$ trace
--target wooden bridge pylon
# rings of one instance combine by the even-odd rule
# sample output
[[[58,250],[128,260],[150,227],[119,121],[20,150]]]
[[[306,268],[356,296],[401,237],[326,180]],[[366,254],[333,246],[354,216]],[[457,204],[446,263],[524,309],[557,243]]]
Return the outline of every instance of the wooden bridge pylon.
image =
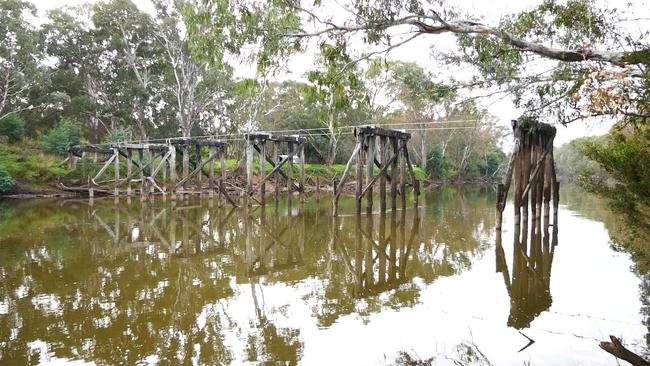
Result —
[[[238,205],[229,195],[225,186],[226,172],[225,157],[227,150],[227,144],[218,140],[204,139],[183,138],[170,140],[165,144],[143,143],[120,143],[108,145],[97,145],[75,146],[69,149],[68,167],[74,170],[78,159],[89,153],[104,155],[105,159],[101,168],[93,177],[88,176],[88,183],[79,187],[61,187],[67,190],[78,192],[87,192],[90,198],[94,198],[95,192],[117,196],[124,194],[128,196],[139,194],[143,200],[156,191],[166,197],[168,193],[174,200],[177,194],[200,194],[207,193],[212,198],[217,191],[219,195],[219,202],[223,202],[224,198],[234,206]],[[176,162],[177,148],[182,152],[182,173],[179,181]],[[114,176],[112,180],[99,181],[112,164],[114,168]],[[126,177],[120,180],[120,157],[126,158]],[[217,182],[215,178],[215,162],[219,158],[221,175]],[[114,182],[112,189],[101,189],[102,184]],[[187,186],[191,179],[195,179],[195,187],[193,191]],[[203,151],[206,147],[208,151],[208,158],[203,161]],[[131,183],[140,183],[140,190],[134,190]],[[190,158],[190,148],[194,148],[194,162]],[[203,186],[202,176],[207,176],[207,187]],[[120,189],[126,184],[126,192]],[[190,162],[194,167],[190,172]],[[208,165],[208,172],[203,170]],[[167,168],[170,172],[167,179]],[[163,176],[158,178],[159,174]]]
[[[259,191],[260,195],[260,204],[265,206],[266,200],[266,184],[270,179],[274,179],[275,186],[274,190],[275,200],[277,203],[279,197],[280,187],[280,176],[286,180],[288,206],[291,207],[293,192],[299,192],[301,202],[304,202],[305,183],[305,169],[304,165],[305,157],[305,149],[306,139],[296,135],[276,135],[260,132],[246,134],[247,147],[246,148],[246,177],[247,181],[246,192],[247,203],[250,204],[252,196]],[[259,155],[260,171],[260,181],[255,185],[253,181],[253,164],[255,155]],[[299,156],[299,179],[297,184],[293,177],[293,160],[294,156]],[[267,149],[267,142],[273,143],[273,154],[272,158],[268,156]],[[280,154],[285,144],[287,153],[283,158]],[[272,169],[267,175],[266,168],[267,162],[271,165]],[[282,169],[285,164],[287,167],[286,174]]]
[[[501,230],[502,216],[506,204],[507,196],[511,183],[514,179],[513,196],[515,211],[515,234],[518,242],[526,242],[529,220],[533,228],[541,224],[542,217],[547,224],[550,219],[550,203],[553,202],[553,225],[557,224],[557,218],[559,202],[559,183],[556,176],[553,154],[553,143],[556,132],[555,127],[547,124],[538,122],[531,118],[523,118],[513,121],[515,145],[503,184],[499,184],[497,188],[497,230]]]
[[[407,179],[407,172],[411,179],[411,185],[414,189],[415,197],[414,206],[418,207],[418,198],[420,193],[419,186],[409,156],[407,144],[411,136],[409,133],[372,126],[362,126],[355,129],[354,133],[357,140],[353,153],[347,163],[339,183],[335,185],[334,190],[333,211],[334,215],[338,215],[338,202],[344,188],[354,160],[356,164],[355,196],[356,204],[356,213],[361,214],[363,196],[366,197],[368,215],[373,212],[373,187],[379,180],[380,212],[386,212],[386,205],[387,183],[390,183],[391,207],[393,211],[397,210],[398,178],[399,174],[399,192],[402,203],[402,209],[406,209],[407,201],[406,197],[408,180]],[[373,174],[375,166],[380,169],[378,175]],[[365,184],[364,181],[364,169],[365,171]]]

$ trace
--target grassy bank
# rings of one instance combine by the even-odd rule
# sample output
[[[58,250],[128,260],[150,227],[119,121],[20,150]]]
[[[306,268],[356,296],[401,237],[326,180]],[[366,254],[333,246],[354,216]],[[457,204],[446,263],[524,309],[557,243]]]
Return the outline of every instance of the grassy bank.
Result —
[[[0,168],[3,168],[16,182],[18,187],[26,187],[38,190],[51,188],[53,184],[66,176],[68,172],[64,167],[58,166],[62,159],[61,157],[43,152],[38,143],[34,141],[26,141],[20,144],[10,145],[4,144],[0,145]]]

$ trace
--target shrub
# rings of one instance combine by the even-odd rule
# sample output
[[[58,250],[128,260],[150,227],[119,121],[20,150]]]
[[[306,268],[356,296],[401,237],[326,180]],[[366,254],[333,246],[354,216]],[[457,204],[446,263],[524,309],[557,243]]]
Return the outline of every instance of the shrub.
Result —
[[[4,193],[5,192],[11,188],[16,184],[12,177],[9,174],[4,167],[0,166],[0,193]]]
[[[21,141],[24,136],[25,130],[25,122],[19,117],[15,115],[11,115],[0,119],[0,136],[8,136],[8,143],[13,143]]]
[[[80,143],[82,135],[81,129],[76,121],[69,119],[62,119],[43,139],[43,146],[46,151],[62,155],[66,154],[71,146],[77,145]]]
[[[109,132],[105,140],[109,143],[116,143],[125,142],[131,140],[132,136],[132,133],[130,128],[126,127],[119,127]]]

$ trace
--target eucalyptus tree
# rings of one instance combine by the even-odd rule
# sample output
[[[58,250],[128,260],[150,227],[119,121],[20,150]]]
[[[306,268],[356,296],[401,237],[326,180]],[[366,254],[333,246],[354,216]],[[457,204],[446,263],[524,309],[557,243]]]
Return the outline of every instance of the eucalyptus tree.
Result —
[[[0,5],[0,119],[13,114],[18,114],[26,111],[41,109],[48,104],[44,101],[34,104],[30,95],[47,75],[41,63],[45,59],[41,47],[41,36],[38,30],[29,19],[36,16],[36,9],[33,4],[19,0],[1,0]]]
[[[427,171],[427,157],[429,150],[428,138],[429,130],[434,122],[445,117],[445,105],[455,100],[456,92],[452,87],[435,82],[433,75],[415,63],[395,62],[388,67],[391,76],[388,86],[389,94],[400,103],[402,109],[408,117],[408,121],[416,127],[417,138],[420,144],[419,159],[422,170]]]
[[[435,40],[445,34],[456,35],[457,46],[443,59],[472,66],[478,79],[461,82],[469,86],[500,87],[505,92],[512,94],[517,105],[556,117],[565,122],[596,115],[611,114],[649,117],[643,103],[650,59],[647,31],[641,27],[641,32],[630,31],[635,28],[621,26],[631,12],[622,5],[618,9],[592,0],[572,0],[565,2],[546,0],[531,9],[503,17],[497,25],[483,24],[478,14],[470,14],[448,1],[351,1],[342,3],[334,1],[303,2],[295,0],[273,0],[263,4],[250,0],[195,1],[194,7],[187,12],[196,49],[215,57],[221,56],[225,50],[236,53],[246,45],[262,46],[258,54],[258,64],[264,66],[277,62],[294,52],[304,50],[311,39],[335,41],[347,47],[367,50],[359,59],[385,54],[418,38],[429,38],[435,50]],[[539,59],[549,60],[549,64],[539,63]]]
[[[229,112],[233,96],[231,84],[232,71],[231,67],[223,63],[214,64],[192,57],[189,47],[188,38],[180,11],[185,4],[181,1],[166,1],[160,0],[154,2],[156,7],[155,28],[153,32],[155,41],[162,51],[161,58],[166,67],[161,77],[167,102],[173,109],[180,133],[184,137],[189,137],[192,133],[193,128],[200,127],[202,131],[215,132],[225,132],[229,130],[230,124]]]
[[[352,121],[350,119],[352,110],[368,110],[367,97],[364,87],[351,57],[346,53],[344,45],[338,44],[321,43],[318,60],[319,68],[308,72],[307,77],[311,85],[307,90],[310,99],[317,107],[319,123],[327,130],[328,144],[325,162],[328,167],[332,166],[336,156],[340,134],[341,123],[350,125]]]
[[[102,70],[104,75],[108,77],[107,86],[114,103],[119,105],[118,109],[126,111],[120,118],[132,121],[141,139],[147,139],[150,130],[156,127],[155,115],[158,110],[158,105],[165,102],[161,97],[162,72],[166,66],[162,58],[163,51],[156,41],[155,35],[156,25],[152,16],[142,11],[130,0],[111,0],[97,3],[93,6],[91,16],[95,40],[103,48],[101,58],[105,61],[105,65],[99,64],[99,67],[105,66],[107,70]]]
[[[109,62],[97,62],[103,58],[104,48],[97,42],[93,31],[89,29],[87,22],[88,8],[53,9],[49,12],[41,30],[44,37],[44,51],[51,60],[49,83],[45,87],[51,94],[58,95],[64,101],[61,108],[49,110],[39,116],[33,116],[32,120],[40,119],[39,125],[44,129],[52,128],[61,118],[71,118],[83,123],[84,128],[92,141],[98,141],[110,130],[112,115],[117,112],[118,107],[113,101],[112,94],[109,85],[113,80],[106,76],[111,74],[108,68],[113,64]]]

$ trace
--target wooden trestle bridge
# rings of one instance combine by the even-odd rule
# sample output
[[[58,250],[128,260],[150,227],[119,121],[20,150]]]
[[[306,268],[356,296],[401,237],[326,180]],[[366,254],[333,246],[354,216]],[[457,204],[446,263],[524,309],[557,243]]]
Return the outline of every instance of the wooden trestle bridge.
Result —
[[[138,196],[145,200],[157,195],[174,200],[179,196],[206,195],[211,198],[217,196],[220,205],[250,205],[255,201],[260,205],[266,205],[267,192],[271,187],[276,203],[282,191],[286,192],[289,207],[294,193],[299,193],[300,201],[304,203],[306,188],[305,163],[305,148],[307,138],[297,135],[287,135],[256,132],[245,134],[245,176],[241,177],[239,166],[228,170],[227,163],[229,143],[211,138],[173,138],[161,143],[146,142],[86,145],[72,147],[66,160],[69,169],[75,169],[79,160],[87,154],[103,157],[100,169],[87,174],[86,181],[76,186],[60,186],[66,190],[88,195],[92,199],[95,195]],[[356,145],[352,154],[338,183],[333,183],[334,201],[333,208],[334,214],[338,214],[338,203],[352,169],[352,163],[356,162],[354,182],[357,214],[362,212],[362,198],[366,199],[368,214],[373,210],[373,186],[379,185],[380,211],[386,212],[387,184],[390,184],[391,210],[397,210],[397,195],[401,196],[402,209],[406,208],[408,189],[412,187],[414,194],[414,204],[418,205],[419,187],[408,155],[408,142],[411,135],[402,131],[386,129],[374,126],[361,126],[355,129]],[[294,178],[294,164],[298,164],[298,176]],[[259,165],[259,175],[254,174],[256,161]],[[181,165],[176,164],[180,155]],[[218,177],[215,167],[219,164]],[[267,164],[272,168],[267,173]],[[380,170],[375,175],[375,167]],[[125,173],[122,163],[126,165]]]

